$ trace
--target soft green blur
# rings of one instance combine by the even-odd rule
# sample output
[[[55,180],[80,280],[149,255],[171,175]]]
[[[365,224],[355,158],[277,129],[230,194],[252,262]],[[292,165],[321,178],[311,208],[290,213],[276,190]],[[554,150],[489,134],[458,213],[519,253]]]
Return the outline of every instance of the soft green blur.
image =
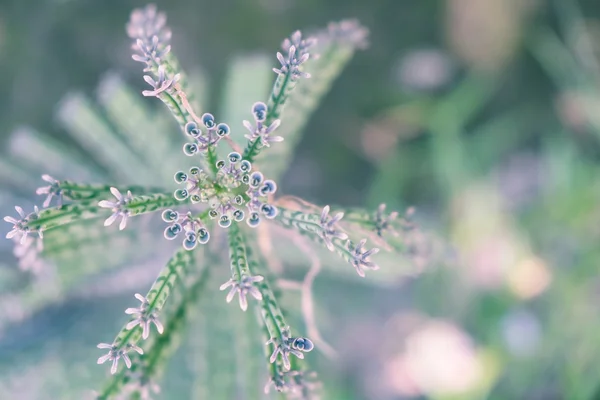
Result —
[[[218,106],[227,63],[240,53],[274,52],[282,38],[296,29],[322,26],[328,21],[355,16],[371,30],[370,49],[358,53],[309,123],[290,170],[280,186],[282,193],[299,195],[320,204],[375,207],[384,201],[390,209],[416,208],[415,220],[424,230],[423,246],[435,247],[426,258],[415,259],[414,274],[384,288],[336,279],[335,274],[323,274],[316,280],[317,316],[323,336],[339,353],[335,360],[318,355],[308,357],[325,383],[324,399],[591,399],[600,397],[600,198],[600,4],[593,0],[327,0],[165,0],[156,2],[167,13],[174,36],[174,50],[187,70],[201,65],[210,76],[211,107]],[[55,105],[70,91],[82,90],[91,95],[106,70],[116,71],[133,87],[143,87],[139,65],[131,60],[124,25],[132,8],[145,4],[141,1],[41,0],[2,0],[0,7],[0,146],[16,128],[26,125],[62,141],[63,134],[54,117]],[[99,388],[104,370],[95,365],[97,338],[112,335],[122,323],[120,312],[131,302],[133,288],[98,303],[92,294],[88,300],[57,302],[18,323],[0,324],[0,399],[75,399],[85,389]],[[188,394],[193,381],[184,354],[176,355],[163,386],[164,399],[179,399]],[[5,301],[3,271],[15,267],[5,242],[0,248],[0,307],[28,307]],[[17,187],[0,199],[2,212],[10,212],[8,198],[23,196]],[[285,303],[296,308],[298,301],[292,296]]]

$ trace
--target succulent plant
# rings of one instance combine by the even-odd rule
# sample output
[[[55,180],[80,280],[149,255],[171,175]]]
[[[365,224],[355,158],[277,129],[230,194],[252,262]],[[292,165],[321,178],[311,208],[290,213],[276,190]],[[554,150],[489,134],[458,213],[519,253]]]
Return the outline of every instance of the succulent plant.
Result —
[[[42,269],[48,261],[60,266],[63,248],[84,248],[88,242],[99,243],[100,250],[93,254],[97,262],[123,247],[140,246],[143,253],[170,248],[154,239],[162,229],[165,240],[180,243],[146,294],[134,294],[141,304],[124,310],[131,317],[112,341],[97,346],[108,352],[98,359],[99,364],[110,362],[111,380],[97,395],[98,400],[127,395],[136,398],[150,396],[169,356],[174,352],[187,325],[201,325],[202,335],[217,335],[225,347],[205,349],[217,353],[244,351],[240,356],[248,365],[245,373],[253,374],[256,361],[247,354],[265,354],[258,357],[267,373],[265,392],[274,389],[290,398],[317,398],[319,382],[303,358],[315,348],[329,354],[332,349],[321,337],[311,315],[311,284],[322,267],[363,277],[381,268],[382,280],[399,275],[401,254],[411,254],[409,236],[417,228],[398,212],[386,213],[384,204],[375,211],[315,205],[294,196],[279,196],[277,182],[289,164],[301,131],[314,109],[356,50],[366,47],[367,30],[355,21],[341,21],[305,37],[299,30],[283,41],[269,98],[246,105],[253,120],[223,122],[201,108],[201,101],[172,51],[165,15],[151,5],[133,12],[126,31],[133,41],[133,59],[144,64],[144,80],[152,87],[141,94],[161,100],[176,120],[181,134],[170,136],[168,123],[127,103],[117,106],[105,100],[106,113],[119,129],[108,128],[103,115],[95,115],[80,97],[65,100],[60,115],[77,135],[81,145],[98,158],[109,173],[102,176],[66,168],[60,175],[82,175],[89,180],[114,178],[110,184],[81,183],[45,174],[42,178],[47,184],[36,191],[45,197],[42,208],[29,213],[16,206],[17,214],[4,218],[13,227],[6,237],[15,241],[15,251],[23,268]],[[292,282],[310,306],[303,308],[306,329],[313,333],[311,338],[290,323],[278,299],[286,284],[277,265],[292,244],[313,264],[303,282]],[[202,321],[198,311],[204,302],[208,313],[234,319],[220,326]],[[109,80],[101,99],[116,96],[128,99],[118,80]],[[339,262],[315,255],[315,247],[310,242],[339,256]],[[240,309],[253,317],[232,313],[230,304],[236,297]],[[125,231],[141,231],[134,242],[123,241]],[[160,215],[164,225],[160,229],[150,215]],[[227,292],[224,299],[215,297],[214,287]],[[99,239],[98,229],[106,229],[109,240]],[[258,392],[247,390],[246,398],[257,398]],[[172,144],[178,142],[185,157]],[[226,332],[225,325],[238,333]],[[169,169],[179,164],[182,170]],[[118,223],[118,231],[110,226]]]

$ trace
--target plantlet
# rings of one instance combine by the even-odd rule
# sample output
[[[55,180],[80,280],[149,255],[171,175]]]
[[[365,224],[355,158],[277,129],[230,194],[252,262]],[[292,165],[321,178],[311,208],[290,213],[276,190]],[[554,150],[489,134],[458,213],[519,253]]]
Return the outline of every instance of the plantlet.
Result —
[[[115,170],[115,174],[134,184],[85,184],[43,175],[47,185],[36,191],[46,197],[41,208],[27,214],[17,206],[17,215],[4,217],[13,227],[7,236],[35,257],[51,257],[56,242],[79,245],[86,229],[95,229],[97,220],[107,227],[116,224],[121,232],[137,217],[146,214],[159,214],[166,225],[162,227],[164,239],[181,243],[146,294],[134,294],[141,304],[124,310],[131,317],[112,341],[97,346],[105,352],[98,360],[99,365],[109,361],[112,378],[97,396],[98,400],[126,394],[136,398],[149,396],[168,358],[174,351],[185,326],[193,322],[197,303],[208,302],[213,313],[236,298],[242,311],[252,310],[259,322],[237,318],[239,334],[222,333],[223,337],[233,337],[231,342],[217,352],[234,352],[238,343],[262,331],[264,341],[249,344],[254,347],[264,346],[264,362],[268,375],[265,392],[273,388],[291,398],[313,398],[319,385],[304,361],[305,355],[315,348],[328,352],[330,348],[320,337],[309,310],[304,310],[307,328],[314,333],[312,339],[290,324],[279,300],[282,283],[274,278],[281,272],[273,263],[280,258],[271,241],[287,241],[295,245],[312,260],[313,265],[302,287],[302,296],[310,298],[311,283],[322,266],[306,243],[308,239],[338,255],[346,268],[361,277],[384,266],[397,270],[398,254],[411,251],[404,240],[414,226],[396,212],[388,213],[383,205],[376,210],[346,209],[315,205],[293,196],[276,197],[278,180],[289,163],[300,131],[326,91],[356,50],[365,46],[367,31],[355,21],[333,23],[326,29],[305,38],[298,30],[283,42],[269,99],[248,105],[253,120],[223,122],[210,113],[202,113],[189,81],[171,50],[165,16],[152,6],[132,12],[126,31],[133,41],[134,60],[144,64],[144,80],[152,87],[141,94],[147,97],[156,97],[167,106],[183,133],[181,163],[186,168],[165,173],[165,165],[170,165],[169,147],[152,142],[162,138],[150,135],[151,127],[132,127],[136,135],[124,139],[132,149],[131,169]],[[86,138],[109,149],[101,153],[108,164],[114,167],[128,155],[120,142],[107,143],[97,138]],[[172,174],[179,187],[173,191],[164,176]],[[214,286],[227,293],[217,300],[210,291]],[[248,389],[247,398],[256,398],[259,394]],[[204,324],[204,329],[215,331],[220,327]],[[229,273],[222,277],[228,263]]]

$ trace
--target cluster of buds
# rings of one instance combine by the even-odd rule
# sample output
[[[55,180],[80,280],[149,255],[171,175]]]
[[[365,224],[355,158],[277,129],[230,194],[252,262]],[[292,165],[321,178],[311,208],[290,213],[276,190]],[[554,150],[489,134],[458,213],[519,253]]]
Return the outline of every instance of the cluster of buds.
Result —
[[[247,221],[248,225],[255,228],[260,223],[262,215],[268,219],[273,219],[277,216],[278,212],[277,208],[271,204],[268,203],[268,197],[274,194],[277,189],[276,183],[272,180],[265,180],[263,174],[257,171],[250,175],[250,178],[248,184],[248,189],[246,193],[249,199],[246,205],[249,211],[249,215]]]
[[[208,242],[210,238],[210,234],[208,230],[203,224],[201,219],[193,216],[191,212],[183,215],[176,211],[169,209],[162,212],[162,220],[171,224],[164,230],[164,237],[168,240],[175,240],[182,232],[184,236],[183,247],[187,250],[192,250],[199,244],[204,244]]]
[[[293,46],[298,54],[302,55],[308,53],[308,50],[312,47],[317,43],[317,38],[313,36],[314,37],[302,38],[302,31],[296,30],[290,37],[283,40],[281,47],[285,52],[289,52]],[[317,58],[311,54],[312,59]]]
[[[169,43],[171,38],[171,32],[166,26],[166,17],[164,13],[157,12],[156,7],[152,5],[143,9],[139,9],[134,11],[127,26],[127,30],[128,36],[134,40],[132,48],[136,53],[131,57],[136,61],[144,63],[147,65],[146,71],[151,70],[153,65],[159,64],[164,57],[170,52],[171,48]]]
[[[301,77],[306,78],[310,78],[310,74],[301,71],[301,65],[305,63],[310,57],[308,50],[315,42],[315,39],[302,40],[301,31],[296,31],[291,37],[291,39],[286,39],[282,44],[282,48],[287,54],[286,58],[282,53],[278,52],[277,57],[281,65],[281,68],[273,68],[273,71],[279,75],[284,76],[289,74],[293,79]]]
[[[215,164],[218,169],[216,180],[217,184],[223,187],[234,189],[244,184],[248,184],[250,179],[249,176],[252,166],[250,162],[246,160],[243,160],[241,154],[234,152],[230,152],[227,157],[227,161],[223,160],[220,160]]]
[[[174,176],[175,182],[179,184],[184,184],[184,188],[178,189],[174,192],[174,196],[177,200],[182,201],[189,198],[193,204],[201,202],[208,202],[208,199],[216,194],[216,190],[212,181],[206,172],[199,168],[194,166],[189,169],[188,173],[179,170]]]
[[[180,171],[175,174],[175,181],[186,186],[175,191],[174,195],[176,199],[182,201],[189,198],[192,203],[208,203],[209,207],[208,216],[212,219],[218,219],[219,226],[227,229],[234,221],[239,222],[245,220],[249,226],[256,227],[260,222],[262,218],[274,219],[278,212],[276,207],[268,203],[269,197],[275,193],[277,186],[273,180],[266,180],[261,172],[257,171],[251,172],[252,166],[249,161],[242,159],[242,155],[236,152],[230,152],[226,160],[219,160],[216,164],[217,170],[216,177],[212,178],[209,174],[197,167],[190,168],[189,173]],[[248,211],[243,211],[244,204]]]
[[[193,138],[194,142],[185,144],[183,148],[184,155],[191,156],[200,152],[205,152],[212,146],[216,146],[219,141],[230,133],[230,127],[225,123],[216,123],[213,115],[209,113],[206,113],[202,115],[201,119],[205,129],[205,133],[196,122],[191,121],[186,124],[184,129],[186,134]]]

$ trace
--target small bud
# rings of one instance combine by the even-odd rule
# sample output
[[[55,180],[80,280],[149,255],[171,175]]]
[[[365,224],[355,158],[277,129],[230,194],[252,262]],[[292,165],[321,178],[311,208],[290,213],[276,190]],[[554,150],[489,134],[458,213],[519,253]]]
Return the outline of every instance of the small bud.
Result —
[[[292,348],[297,349],[304,352],[309,352],[314,349],[314,345],[313,343],[310,339],[306,338],[299,337],[294,339],[292,344]]]
[[[174,176],[174,178],[175,182],[179,184],[183,183],[187,181],[188,177],[186,173],[182,171],[178,171]]]
[[[242,160],[242,161],[240,165],[240,169],[242,172],[246,172],[250,171],[251,167],[251,163],[250,162],[246,160]]]
[[[188,122],[185,126],[185,132],[189,135],[193,137],[196,137],[200,135],[201,133],[200,129],[199,129],[197,124],[194,122]]]
[[[182,228],[180,224],[177,223],[164,229],[164,237],[168,240],[174,240],[180,232],[181,232]]]
[[[233,164],[238,163],[240,160],[241,162],[242,156],[238,152],[230,152],[228,156],[229,162]]]
[[[210,237],[209,231],[205,228],[200,228],[197,233],[198,241],[201,244],[205,244],[209,241]]]
[[[230,129],[228,125],[224,123],[219,123],[217,126],[217,135],[221,137],[228,135],[230,131]]]
[[[202,115],[202,121],[205,126],[210,129],[214,127],[215,125],[215,119],[213,115],[209,113],[206,113]]]
[[[263,185],[260,190],[260,193],[264,196],[275,193],[277,189],[277,187],[276,183],[272,180],[265,180],[265,181]]]
[[[199,167],[191,167],[189,170],[189,174],[195,176],[200,174],[201,170]]]
[[[226,215],[222,215],[219,220],[218,223],[222,228],[227,228],[232,225],[232,220]]]
[[[253,173],[252,173],[250,177],[249,185],[254,188],[257,188],[263,181],[264,177],[262,173],[257,171]]]
[[[278,209],[275,207],[269,204],[263,204],[261,207],[261,211],[268,219],[272,219],[276,217],[278,213]]]
[[[170,209],[166,209],[162,214],[161,216],[164,222],[171,222],[175,221],[179,219],[179,213],[175,211]]]
[[[254,212],[255,213],[251,213],[247,220],[247,224],[251,227],[253,228],[257,227],[260,223],[260,217],[258,213]]]
[[[183,147],[183,151],[185,155],[190,156],[191,156],[195,154],[199,151],[198,146],[194,143],[186,143]]]
[[[184,189],[179,189],[174,192],[174,196],[176,200],[182,201],[186,199],[189,195],[188,191]]]
[[[239,222],[243,220],[245,216],[245,215],[244,211],[237,209],[233,214],[235,221]]]
[[[185,241],[184,239],[183,245],[184,249],[189,250],[190,250],[194,249],[197,245],[198,244],[196,235],[193,231],[188,231],[186,234]]]
[[[259,122],[263,122],[266,120],[267,108],[266,104],[262,102],[257,102],[253,105],[252,109],[252,112],[256,121]]]

